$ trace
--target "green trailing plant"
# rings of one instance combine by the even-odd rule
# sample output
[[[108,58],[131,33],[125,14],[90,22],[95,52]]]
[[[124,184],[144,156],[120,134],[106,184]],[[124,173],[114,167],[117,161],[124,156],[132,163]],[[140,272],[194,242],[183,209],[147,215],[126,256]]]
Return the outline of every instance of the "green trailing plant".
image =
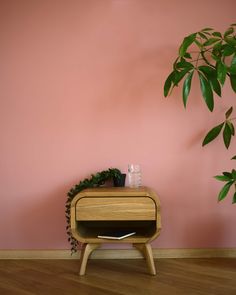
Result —
[[[186,108],[191,88],[193,76],[196,75],[198,78],[202,96],[207,107],[211,113],[214,109],[214,95],[221,97],[221,90],[228,78],[232,89],[236,94],[236,33],[235,35],[236,24],[235,23],[222,33],[211,28],[205,28],[200,31],[191,34],[185,37],[179,48],[178,55],[173,64],[173,69],[167,78],[164,85],[164,96],[166,97],[171,94],[174,88],[179,86],[180,82],[182,86],[182,98],[185,109]],[[234,118],[232,116],[233,108],[232,106],[226,111],[224,121],[214,127],[208,132],[203,140],[202,145],[204,146],[212,141],[222,132],[224,145],[228,149],[232,138],[235,134],[235,129],[233,123]],[[227,195],[232,185],[235,191],[233,195],[232,203],[236,203],[236,172],[233,168],[231,172],[224,172],[220,175],[214,176],[218,180],[226,182],[220,191],[218,197],[219,201],[223,200]],[[231,158],[235,160],[236,156]]]
[[[71,247],[71,252],[72,254],[76,252],[79,244],[79,242],[72,236],[70,222],[70,213],[71,203],[74,197],[80,192],[85,189],[90,188],[98,187],[104,185],[106,181],[113,179],[121,179],[121,172],[119,169],[115,168],[110,168],[110,169],[99,172],[95,173],[97,174],[92,174],[90,178],[86,178],[80,182],[70,189],[70,190],[67,194],[67,198],[65,206],[65,211],[66,221],[67,223],[66,230],[68,237],[68,242],[70,243]]]

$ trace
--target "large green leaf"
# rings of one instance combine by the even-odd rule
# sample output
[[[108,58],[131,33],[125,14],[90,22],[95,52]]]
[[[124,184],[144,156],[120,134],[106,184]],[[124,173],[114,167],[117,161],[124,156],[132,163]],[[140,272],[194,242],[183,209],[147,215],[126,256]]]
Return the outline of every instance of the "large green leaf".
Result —
[[[211,76],[216,77],[217,77],[217,74],[216,69],[210,66],[206,65],[201,65],[203,66],[199,66],[198,69],[204,73],[207,77],[207,78]]]
[[[212,88],[216,94],[220,97],[221,97],[221,86],[217,79],[213,77],[210,77],[209,80]]]
[[[235,204],[236,202],[236,191],[233,196],[232,203],[233,204]]]
[[[224,34],[224,38],[228,36],[234,32],[234,28],[232,27],[230,27]]]
[[[231,180],[232,178],[232,174],[229,172],[223,172],[223,176],[224,175],[230,178]]]
[[[183,102],[185,107],[186,107],[187,101],[190,91],[191,87],[191,83],[194,71],[191,71],[186,78],[183,85]]]
[[[215,93],[219,96],[221,96],[221,86],[217,79],[217,73],[216,69],[209,66],[199,66],[198,68],[207,78],[210,82],[211,86]]]
[[[196,39],[195,38],[194,42],[199,48],[201,50],[203,46],[201,42],[200,42]]]
[[[230,70],[229,70],[231,74],[236,74],[236,53],[235,53],[232,59],[230,67]]]
[[[184,58],[186,58],[191,59],[192,57],[190,53],[186,52],[184,56]]]
[[[236,170],[234,169],[232,169],[232,173],[231,173],[234,180],[236,180]]]
[[[208,38],[204,33],[200,32],[198,32],[198,35],[202,38],[206,40],[208,40]]]
[[[201,30],[202,32],[211,31],[213,30],[213,28],[207,27]]]
[[[225,40],[229,45],[234,46],[236,45],[236,38],[234,37],[226,37]],[[235,47],[234,50],[236,50]]]
[[[222,53],[224,57],[225,56],[229,56],[233,54],[234,54],[235,50],[235,48],[233,46],[226,44],[222,47],[223,51]]]
[[[230,126],[229,126],[228,122],[226,122],[223,132],[223,138],[226,149],[227,147],[227,150],[230,144],[232,135]]]
[[[208,39],[205,43],[204,41],[204,44],[202,45],[207,46],[211,45],[219,41],[221,41],[221,39],[219,38],[212,38]]]
[[[179,49],[179,54],[182,58],[185,55],[188,48],[194,41],[196,38],[196,33],[190,35],[186,37],[185,37]]]
[[[226,112],[225,114],[225,118],[228,119],[232,113],[233,109],[232,105]]]
[[[223,45],[222,44],[222,39],[219,43],[218,41],[216,44],[215,43],[212,50],[214,53],[221,54],[221,50]]]
[[[231,180],[232,179],[224,175],[217,175],[215,176],[214,177],[214,178],[220,181],[227,181],[227,182]]]
[[[167,97],[169,93],[170,89],[172,85],[172,81],[174,74],[174,70],[167,78],[164,85],[164,96]]]
[[[218,136],[221,131],[223,126],[224,126],[224,122],[216,126],[209,131],[205,137],[203,141],[202,146],[204,146],[212,141]]]
[[[189,68],[185,68],[185,69],[178,71],[174,71],[174,75],[172,80],[174,84],[174,86],[178,86],[178,84],[189,71]]]
[[[236,92],[236,74],[230,74],[230,80],[231,86],[234,92]]]
[[[186,68],[190,69],[194,68],[194,65],[192,63],[188,62],[183,58],[181,58],[181,61],[177,63],[176,64],[176,69],[181,69]]]
[[[222,34],[220,32],[216,31],[211,34],[216,37],[222,38]]]
[[[200,81],[201,91],[208,108],[211,111],[213,111],[214,107],[213,91],[212,90],[210,82],[201,74],[203,73],[198,72]]]
[[[231,130],[231,135],[234,136],[235,134],[235,130],[234,126],[231,121],[229,121],[227,122]]]
[[[223,63],[222,62],[220,59],[217,63],[217,78],[220,82],[222,86],[224,85],[226,77],[227,71],[227,66]]]
[[[235,181],[231,181],[227,183],[226,183],[221,190],[218,196],[218,201],[222,201],[227,195],[231,186],[234,182]]]

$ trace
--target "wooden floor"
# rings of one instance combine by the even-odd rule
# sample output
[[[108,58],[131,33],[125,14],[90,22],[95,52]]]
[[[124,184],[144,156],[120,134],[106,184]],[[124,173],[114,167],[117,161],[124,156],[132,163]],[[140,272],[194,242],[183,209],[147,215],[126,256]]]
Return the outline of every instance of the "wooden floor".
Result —
[[[151,276],[147,274],[145,261],[140,259],[134,260],[91,260],[88,262],[87,273],[84,277],[78,277],[79,266],[77,260],[0,260],[0,295],[6,295],[10,294],[19,295],[45,294],[96,295],[142,294],[145,295],[186,295],[196,294],[207,295],[215,294],[220,295],[236,295],[236,259],[224,258],[213,258],[211,259],[159,259],[155,261],[158,273],[157,276]]]

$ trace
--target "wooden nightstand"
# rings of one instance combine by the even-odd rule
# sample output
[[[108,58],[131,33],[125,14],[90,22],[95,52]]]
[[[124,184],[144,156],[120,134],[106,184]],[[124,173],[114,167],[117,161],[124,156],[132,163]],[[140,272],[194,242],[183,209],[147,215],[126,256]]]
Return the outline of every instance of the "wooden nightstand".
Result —
[[[73,200],[71,204],[71,227],[74,238],[83,243],[83,247],[81,255],[81,260],[80,275],[84,275],[86,270],[87,261],[91,252],[104,243],[132,243],[134,247],[141,251],[146,259],[150,274],[155,275],[156,273],[150,242],[159,236],[161,228],[160,201],[156,194],[150,189],[146,187],[137,188],[119,187],[104,187],[82,190]],[[124,229],[137,232],[136,234],[121,240],[100,239],[96,236],[110,229]]]

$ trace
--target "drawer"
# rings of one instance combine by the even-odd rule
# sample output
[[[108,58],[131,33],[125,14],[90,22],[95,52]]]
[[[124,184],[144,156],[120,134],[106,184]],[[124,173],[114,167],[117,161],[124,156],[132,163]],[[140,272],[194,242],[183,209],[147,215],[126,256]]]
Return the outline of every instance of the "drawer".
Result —
[[[89,197],[86,197],[79,199],[76,205],[76,221],[89,220],[145,220],[156,220],[156,207],[154,202],[151,198],[147,197],[95,197],[97,198]]]

